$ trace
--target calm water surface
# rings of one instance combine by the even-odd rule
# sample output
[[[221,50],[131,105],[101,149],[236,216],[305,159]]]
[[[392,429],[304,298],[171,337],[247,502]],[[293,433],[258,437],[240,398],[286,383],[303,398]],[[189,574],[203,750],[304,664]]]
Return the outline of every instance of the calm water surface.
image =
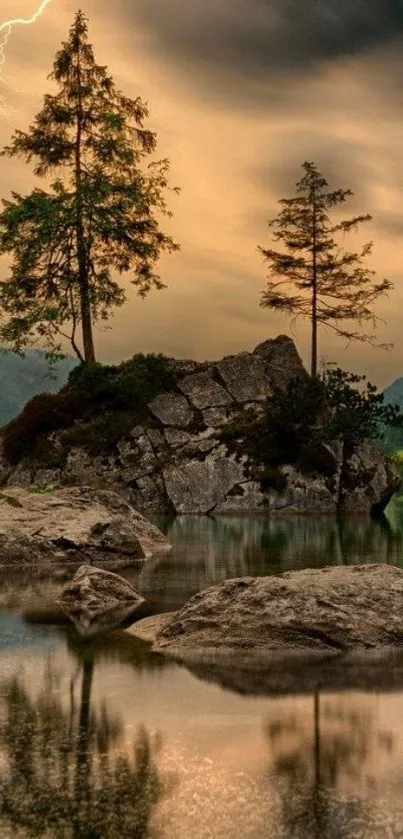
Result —
[[[69,627],[32,624],[27,618],[33,601],[51,603],[61,587],[60,580],[43,581],[11,568],[0,580],[0,839],[42,836],[48,839],[277,839],[403,839],[403,693],[382,691],[296,692],[291,695],[254,696],[220,687],[149,651],[149,646],[121,630],[84,643]],[[339,524],[327,518],[247,519],[182,518],[161,523],[174,546],[172,553],[148,562],[139,572],[126,573],[162,609],[177,606],[198,590],[231,576],[270,574],[292,569],[361,562],[403,563],[403,504],[396,500],[383,523],[354,519]]]

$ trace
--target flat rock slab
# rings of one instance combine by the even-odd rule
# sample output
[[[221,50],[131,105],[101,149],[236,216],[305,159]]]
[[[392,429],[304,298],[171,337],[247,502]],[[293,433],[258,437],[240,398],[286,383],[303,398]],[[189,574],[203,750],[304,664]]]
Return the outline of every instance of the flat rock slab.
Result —
[[[113,563],[114,567],[121,567],[170,547],[164,535],[152,524],[114,492],[96,490],[86,487],[68,487],[44,493],[33,492],[23,488],[8,487],[0,493],[0,564],[21,564],[39,565],[43,563],[61,564],[67,561],[78,562]]]
[[[266,373],[266,368],[263,360],[256,355],[246,353],[242,353],[235,356],[226,357],[216,365],[216,369],[224,382],[226,387],[237,402],[242,403],[253,401],[264,401],[272,391],[270,381]]]
[[[176,514],[207,513],[211,511],[224,500],[228,492],[232,490],[235,485],[245,480],[243,466],[242,464],[223,456],[212,455],[203,461],[192,460],[182,466],[166,468],[163,473],[167,494],[174,507]]]
[[[194,418],[194,414],[186,398],[177,394],[172,392],[168,392],[157,396],[148,406],[153,415],[157,417],[164,425],[180,428],[185,428],[191,423]]]
[[[210,372],[205,372],[197,373],[186,377],[179,383],[179,387],[195,408],[202,409],[230,405],[233,401],[228,392],[218,383],[213,378]]]
[[[277,576],[258,578],[241,578],[227,581],[197,594],[156,634],[155,649],[169,653],[207,659],[210,654],[227,653],[266,655],[297,654],[330,655],[386,648],[403,648],[403,571],[395,567],[380,565],[365,565],[290,572]]]

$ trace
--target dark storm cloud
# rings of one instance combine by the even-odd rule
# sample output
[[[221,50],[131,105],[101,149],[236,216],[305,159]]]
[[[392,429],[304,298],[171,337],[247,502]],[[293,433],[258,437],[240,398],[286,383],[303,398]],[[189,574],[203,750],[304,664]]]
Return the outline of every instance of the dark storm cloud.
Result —
[[[137,0],[131,5],[130,14],[134,23],[145,29],[157,54],[181,66],[182,71],[188,75],[190,81],[196,73],[202,76],[204,85],[216,90],[232,80],[227,91],[232,103],[238,99],[243,108],[249,95],[252,103],[261,97],[269,84],[270,96],[276,98],[282,78],[312,72],[321,61],[352,56],[396,40],[403,36],[403,0],[191,0]]]

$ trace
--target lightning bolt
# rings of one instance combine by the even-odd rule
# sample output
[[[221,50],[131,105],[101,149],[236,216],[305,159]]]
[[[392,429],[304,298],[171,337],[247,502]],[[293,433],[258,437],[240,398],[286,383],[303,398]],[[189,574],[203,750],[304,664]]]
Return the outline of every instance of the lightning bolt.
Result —
[[[27,26],[35,23],[41,16],[52,0],[42,0],[39,6],[30,17],[20,17],[12,18],[0,23],[0,83],[4,84],[8,87],[13,87],[12,83],[4,81],[3,70],[6,59],[5,53],[13,28],[20,25]],[[6,118],[9,123],[11,123],[11,114],[16,112],[7,102],[4,95],[0,95],[0,115]]]

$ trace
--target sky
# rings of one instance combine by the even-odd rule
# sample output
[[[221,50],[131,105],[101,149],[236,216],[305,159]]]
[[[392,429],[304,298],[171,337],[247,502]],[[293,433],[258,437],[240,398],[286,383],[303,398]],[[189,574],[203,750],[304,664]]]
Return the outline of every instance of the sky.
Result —
[[[101,361],[116,362],[137,352],[156,352],[203,360],[251,349],[262,341],[284,333],[293,336],[305,363],[309,357],[309,329],[305,322],[292,325],[284,316],[260,308],[259,302],[267,274],[257,246],[270,247],[271,239],[267,221],[277,215],[279,199],[292,196],[304,160],[314,161],[332,188],[351,188],[355,195],[345,206],[345,217],[369,212],[374,220],[365,226],[365,239],[375,243],[368,266],[396,284],[394,290],[377,304],[380,340],[394,345],[388,352],[358,344],[346,345],[323,326],[320,330],[319,355],[347,369],[365,373],[381,387],[403,373],[403,267],[401,257],[403,218],[403,0],[142,0],[82,0],[81,7],[89,18],[90,36],[98,63],[107,65],[118,87],[129,97],[141,96],[150,106],[148,126],[158,134],[158,155],[171,160],[171,184],[181,187],[181,195],[169,198],[174,217],[164,221],[164,229],[182,244],[180,253],[165,256],[159,270],[168,288],[140,300],[127,280],[128,303],[96,332],[98,355]],[[43,94],[52,89],[48,77],[56,50],[67,36],[80,0],[50,0],[40,19],[28,27],[14,27],[7,45],[0,92],[12,110],[10,121],[0,117],[0,146],[8,143],[15,128],[26,130],[41,106]],[[37,183],[30,167],[21,160],[1,160],[0,197],[9,198],[11,189],[25,194]],[[38,8],[40,0],[1,0],[1,18],[28,17]],[[0,277],[8,275],[5,262],[0,263]]]

